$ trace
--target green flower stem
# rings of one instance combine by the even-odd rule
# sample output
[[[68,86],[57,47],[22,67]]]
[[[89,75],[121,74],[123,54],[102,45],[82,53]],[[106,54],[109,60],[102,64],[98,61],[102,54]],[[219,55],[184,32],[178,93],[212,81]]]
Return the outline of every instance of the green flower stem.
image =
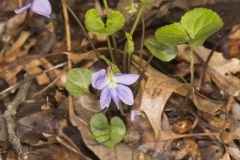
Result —
[[[107,0],[103,0],[104,6],[107,12],[108,13],[109,13],[109,9],[108,5]]]
[[[111,38],[107,37],[107,42],[108,46],[111,59],[114,64],[116,64],[115,59],[113,53],[111,44],[110,39]]]
[[[193,47],[194,46],[190,45],[190,68],[191,76],[190,83],[192,91],[194,91],[194,60],[193,51]]]
[[[114,48],[117,49],[117,43],[115,34],[112,34],[111,37],[112,37],[113,45]]]
[[[129,71],[130,68],[131,56],[132,55],[128,55],[126,50],[127,48],[125,43],[124,53],[125,52],[123,59],[123,69],[125,72]],[[136,29],[140,19],[142,15],[144,9],[144,5],[142,5],[139,11],[132,27],[130,31],[130,35],[132,36]],[[127,58],[127,54],[128,56],[128,61]],[[128,66],[127,64],[128,62]]]
[[[108,35],[107,40],[108,46],[111,58],[112,62],[116,64],[112,49],[111,44],[111,42],[109,37]],[[107,0],[103,0],[104,6],[108,15],[109,11],[110,12],[109,6],[108,5]],[[113,35],[112,34],[113,44],[115,49],[117,49],[117,45],[115,36]]]
[[[144,41],[145,33],[145,20],[143,14],[141,19],[142,21],[142,31],[141,42],[140,55],[139,54],[140,58],[140,61],[139,66],[141,67],[142,62],[143,58],[142,60],[143,54]]]
[[[135,31],[137,26],[142,14],[144,9],[144,5],[143,4],[139,11],[133,25],[130,32],[130,36],[131,34],[132,36]]]

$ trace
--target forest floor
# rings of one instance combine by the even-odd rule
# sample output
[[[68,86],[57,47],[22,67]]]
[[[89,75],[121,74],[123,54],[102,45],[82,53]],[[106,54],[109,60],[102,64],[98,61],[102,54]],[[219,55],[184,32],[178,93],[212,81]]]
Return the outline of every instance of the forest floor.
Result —
[[[133,35],[135,49],[132,56],[130,69],[132,73],[138,73],[145,70],[141,79],[132,87],[135,98],[133,108],[139,111],[133,122],[128,109],[124,114],[116,108],[105,112],[109,117],[120,116],[126,126],[126,133],[123,140],[113,148],[109,148],[95,141],[89,128],[89,122],[92,115],[102,111],[99,105],[99,93],[90,86],[90,93],[85,93],[78,96],[71,96],[65,88],[67,71],[72,68],[88,68],[96,71],[106,67],[105,62],[98,58],[97,54],[104,55],[110,59],[106,37],[88,33],[79,25],[84,24],[85,13],[91,8],[96,8],[101,16],[105,15],[104,4],[100,1],[74,0],[62,1],[50,0],[52,10],[51,19],[29,12],[15,14],[14,10],[26,2],[22,0],[6,0],[0,3],[0,143],[0,160],[28,159],[33,160],[122,160],[240,160],[240,4],[240,0],[157,0],[145,7],[142,17]],[[151,59],[151,54],[143,44],[143,40],[152,38],[157,28],[180,20],[181,16],[189,10],[198,7],[208,8],[218,13],[223,20],[224,24],[223,28],[212,36],[201,46],[194,48],[194,58],[195,76],[193,85],[195,89],[194,94],[189,93],[190,73],[189,46],[185,44],[178,45],[178,53],[176,58],[169,62],[163,62],[155,57]],[[126,40],[124,32],[129,32],[138,12],[131,14],[125,9],[129,4],[129,0],[113,0],[109,2],[109,8],[123,12],[125,19],[125,26],[115,34],[118,49],[114,48],[113,52],[118,66],[122,67],[122,59]]]

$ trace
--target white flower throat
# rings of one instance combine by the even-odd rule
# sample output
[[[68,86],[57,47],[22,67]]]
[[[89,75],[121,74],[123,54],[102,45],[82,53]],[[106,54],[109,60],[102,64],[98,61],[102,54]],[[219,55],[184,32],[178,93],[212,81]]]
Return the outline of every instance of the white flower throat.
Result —
[[[115,79],[114,75],[110,74],[109,73],[107,83],[109,88],[116,88],[117,86],[116,77]]]

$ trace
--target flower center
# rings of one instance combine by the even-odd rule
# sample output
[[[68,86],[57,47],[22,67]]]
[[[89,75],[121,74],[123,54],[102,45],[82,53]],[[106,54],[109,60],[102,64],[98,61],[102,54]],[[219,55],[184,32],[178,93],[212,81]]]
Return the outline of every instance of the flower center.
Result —
[[[114,76],[108,76],[108,87],[111,88],[116,88],[117,86],[117,84]]]

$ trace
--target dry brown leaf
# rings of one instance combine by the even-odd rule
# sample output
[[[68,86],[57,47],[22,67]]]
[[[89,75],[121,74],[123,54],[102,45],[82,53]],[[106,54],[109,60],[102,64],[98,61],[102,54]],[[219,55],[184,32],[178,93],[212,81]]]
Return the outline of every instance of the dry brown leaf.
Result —
[[[28,153],[29,151],[28,156],[27,158],[30,160],[87,160],[78,154],[70,150],[63,146],[57,144],[53,144],[49,145],[49,144],[47,145],[43,145],[39,147],[30,147]]]
[[[41,61],[40,63],[39,59],[36,59],[32,61],[25,65],[24,68],[31,77],[31,75],[33,76],[38,74],[42,72],[42,70],[39,66],[41,65]],[[41,85],[48,84],[50,81],[47,75],[46,74],[42,74],[38,76],[36,77],[38,78],[36,78],[39,85]]]
[[[224,58],[222,53],[221,52],[217,52],[215,51],[212,56],[208,64],[208,67],[207,72],[218,86],[220,88],[228,95],[226,96],[239,96],[240,85],[240,81],[239,78],[233,75],[232,74],[240,72],[240,60],[236,58],[232,58],[228,60]],[[196,47],[194,50],[195,52],[202,61],[206,61],[207,58],[211,50],[204,47]],[[189,61],[189,47],[186,45],[180,45],[179,47],[178,45],[179,53],[179,57],[177,58],[184,59],[188,61]],[[196,63],[200,63],[199,59],[195,56],[194,61]]]
[[[18,14],[13,17],[10,19],[5,23],[1,24],[0,33],[0,37],[2,37],[2,40],[6,42],[7,41],[11,38],[9,37],[11,37],[16,34],[16,32],[20,26],[21,25],[22,25],[25,19],[25,17],[27,13],[25,12],[22,14]]]
[[[229,38],[228,42],[229,50],[229,55],[230,57],[234,57],[240,59],[240,25],[237,25],[233,27],[231,32],[228,38]]]
[[[74,63],[79,63],[81,61],[87,60],[94,61],[94,63],[97,59],[96,55],[92,53],[92,51],[84,53],[79,53],[65,52],[66,56],[67,54],[68,56],[73,62]]]
[[[171,78],[158,71],[157,71],[150,67],[148,67],[147,72],[149,76],[148,75],[147,81],[142,93],[140,110],[145,111],[143,112],[147,115],[157,137],[158,133],[159,134],[161,127],[161,116],[165,105],[169,98],[174,92],[182,96],[187,96],[189,89],[188,85],[180,82],[177,80],[173,78]],[[195,96],[191,97],[193,101],[197,108],[205,112],[207,112],[211,114],[214,114],[223,107],[223,104],[214,103],[195,94]],[[155,86],[157,87],[152,87]]]
[[[0,141],[1,141],[5,142],[7,139],[7,131],[5,121],[2,114],[0,112],[0,129],[1,127],[0,132]]]
[[[230,156],[228,152],[226,152],[220,160],[231,160]]]
[[[30,33],[31,32],[22,31],[17,40],[13,45],[10,50],[1,57],[0,62],[1,63],[11,64],[12,62],[16,61],[21,58],[25,57],[28,53],[28,50],[36,43],[36,39],[31,39],[29,40]],[[40,59],[36,59],[24,65],[20,65],[13,70],[12,70],[4,75],[3,77],[9,85],[12,85],[16,83],[17,79],[16,80],[16,76],[21,70],[25,69],[28,74],[31,75],[36,75],[42,72],[42,69],[38,66],[42,65],[39,60]],[[49,83],[50,81],[47,76],[46,74],[42,74],[38,76],[37,75],[37,80],[40,85]],[[4,67],[0,69],[0,72],[4,71],[7,67]],[[24,50],[22,51],[21,49],[24,45]],[[27,39],[28,40],[30,41],[27,43],[26,43]]]
[[[229,155],[235,159],[238,160],[240,159],[240,151],[237,145],[233,142],[227,146],[226,145],[226,149]]]
[[[156,135],[157,136],[158,136],[160,131],[161,125],[161,117],[164,107],[167,102],[167,101],[174,91],[183,86],[184,84],[181,83],[170,78],[163,74],[152,69],[150,75],[147,80],[141,99],[141,103],[140,110],[142,110],[147,116],[153,128]],[[157,87],[152,87],[155,86]]]
[[[175,160],[180,160],[182,159],[189,154],[190,154],[191,157],[195,160],[201,160],[201,158],[198,145],[195,141],[190,139],[186,139],[186,140],[181,141],[177,144],[177,148],[181,149],[178,151],[177,151]]]

